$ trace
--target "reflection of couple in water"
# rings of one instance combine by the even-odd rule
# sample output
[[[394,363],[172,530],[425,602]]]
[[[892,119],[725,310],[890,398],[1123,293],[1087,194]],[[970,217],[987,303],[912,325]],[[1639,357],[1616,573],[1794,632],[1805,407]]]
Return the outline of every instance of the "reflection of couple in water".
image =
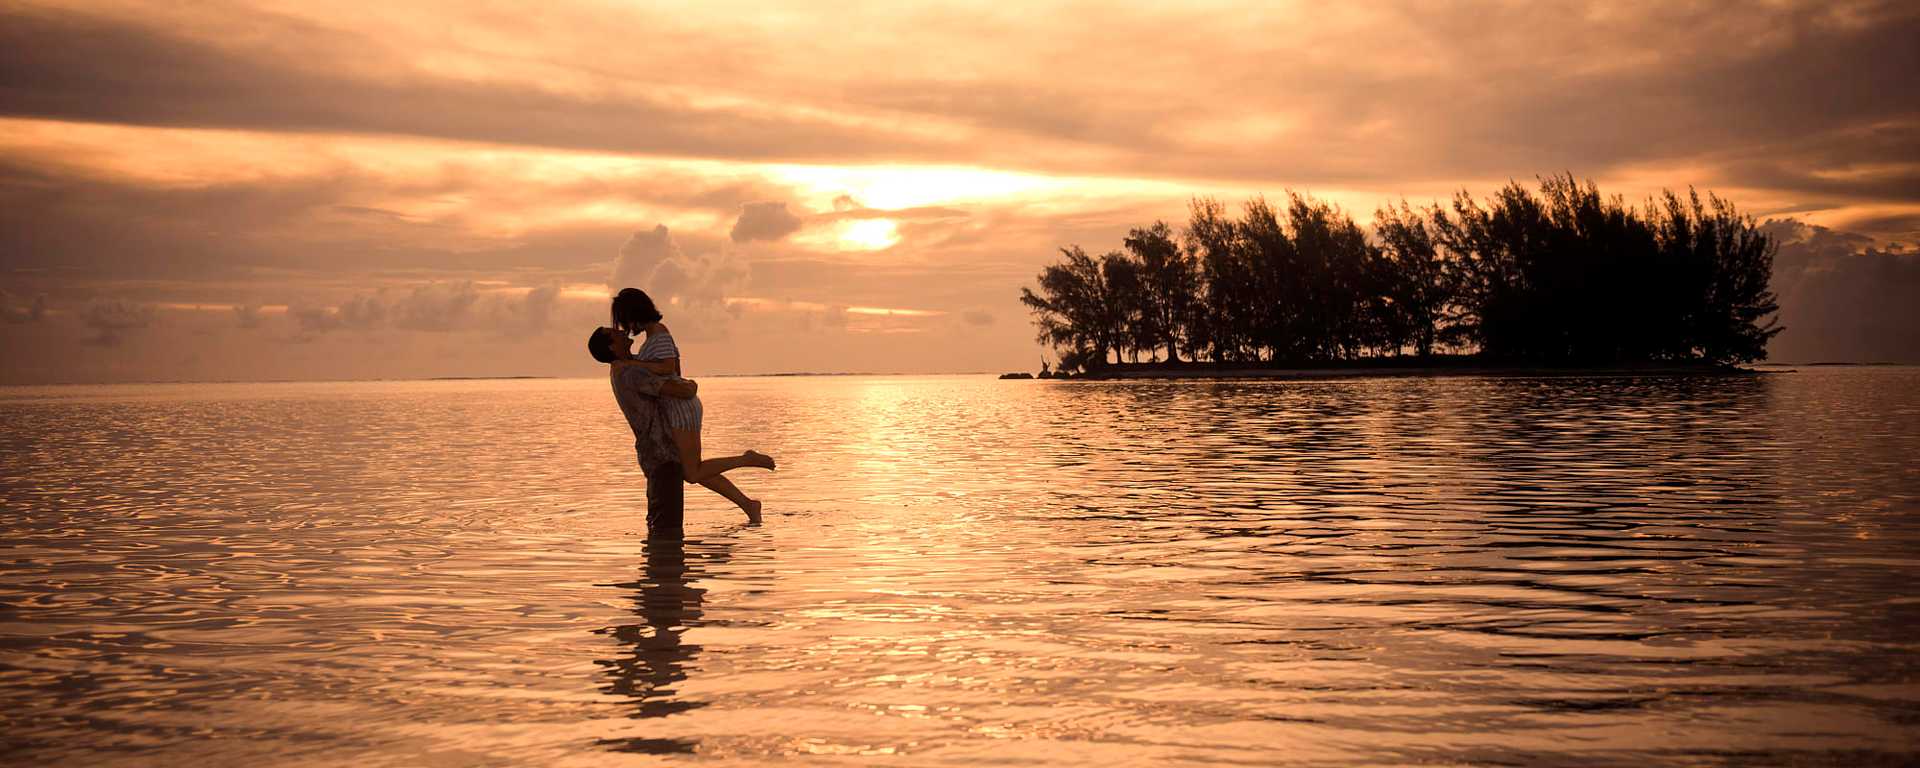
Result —
[[[634,432],[639,463],[648,481],[648,524],[650,538],[681,538],[683,510],[682,483],[703,485],[738,505],[751,522],[760,522],[761,502],[748,497],[722,473],[741,467],[775,468],[771,457],[751,450],[738,455],[704,460],[701,455],[702,407],[695,382],[682,377],[680,353],[654,302],[641,290],[630,288],[619,291],[612,303],[612,326],[595,329],[587,344],[594,359],[611,366],[610,377],[615,398]],[[643,333],[646,339],[638,352],[632,351],[632,336]]]

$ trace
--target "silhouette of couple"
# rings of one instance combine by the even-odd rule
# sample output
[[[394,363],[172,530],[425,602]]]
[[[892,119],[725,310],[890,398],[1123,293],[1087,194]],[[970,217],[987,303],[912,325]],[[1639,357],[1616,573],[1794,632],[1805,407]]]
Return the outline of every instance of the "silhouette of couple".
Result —
[[[708,459],[701,458],[702,405],[697,396],[697,383],[681,376],[680,353],[653,300],[641,290],[626,287],[615,296],[612,305],[612,326],[596,328],[588,341],[589,352],[598,361],[609,365],[613,394],[634,433],[637,457],[647,480],[648,510],[647,519],[649,538],[678,539],[683,537],[684,484],[700,484],[737,504],[751,523],[760,523],[762,503],[747,496],[723,474],[738,467],[776,468],[770,456],[750,450],[736,456]],[[637,353],[632,348],[633,335],[644,334],[645,340]]]

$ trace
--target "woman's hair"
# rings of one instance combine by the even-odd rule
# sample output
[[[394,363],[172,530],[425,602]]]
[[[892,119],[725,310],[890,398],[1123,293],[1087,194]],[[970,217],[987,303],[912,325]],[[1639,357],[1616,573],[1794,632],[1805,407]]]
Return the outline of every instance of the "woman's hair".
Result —
[[[662,316],[652,299],[642,291],[633,287],[620,290],[613,300],[612,309],[612,318],[616,328],[635,334],[647,326],[662,320]]]

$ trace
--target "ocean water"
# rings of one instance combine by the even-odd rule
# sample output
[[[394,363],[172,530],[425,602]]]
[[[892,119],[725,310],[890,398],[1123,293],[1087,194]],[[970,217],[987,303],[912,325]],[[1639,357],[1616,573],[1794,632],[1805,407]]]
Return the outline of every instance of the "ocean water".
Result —
[[[691,488],[684,545],[648,544],[631,438],[602,379],[0,388],[0,759],[18,765],[613,765],[687,762],[945,765],[1522,765],[1904,764],[1920,754],[1920,368],[1809,369],[1743,378],[1453,378],[1290,382],[1004,382],[985,377],[714,378],[703,381],[709,455],[752,447],[776,456],[781,468],[733,475],[768,511],[756,527],[715,494]]]

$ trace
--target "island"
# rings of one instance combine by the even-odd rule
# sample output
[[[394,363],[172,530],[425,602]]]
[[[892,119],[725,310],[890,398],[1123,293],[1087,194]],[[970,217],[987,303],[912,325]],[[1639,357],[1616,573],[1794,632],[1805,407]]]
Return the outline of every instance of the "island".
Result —
[[[1543,178],[1535,190],[1513,182],[1485,200],[1460,192],[1449,202],[1414,208],[1404,200],[1378,208],[1368,230],[1335,205],[1289,191],[1284,209],[1255,197],[1236,218],[1215,198],[1194,198],[1188,223],[1178,232],[1164,221],[1130,230],[1120,248],[1095,258],[1077,245],[1068,246],[1019,297],[1032,313],[1039,340],[1056,355],[1058,378],[1310,377],[1372,375],[1672,373],[1739,374],[1741,365],[1765,358],[1766,342],[1781,330],[1769,281],[1777,245],[1754,221],[1718,195],[1667,191],[1635,207],[1569,175]]]

